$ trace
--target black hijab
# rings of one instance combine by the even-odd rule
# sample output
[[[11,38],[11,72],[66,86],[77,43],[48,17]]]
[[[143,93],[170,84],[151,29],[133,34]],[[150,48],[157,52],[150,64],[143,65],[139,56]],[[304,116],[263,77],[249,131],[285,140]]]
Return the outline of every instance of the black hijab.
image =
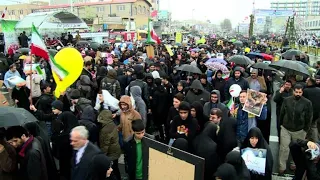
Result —
[[[184,138],[180,138],[176,139],[172,145],[172,147],[179,149],[186,152],[189,152],[189,148],[188,141]]]
[[[196,118],[198,122],[199,128],[200,128],[199,131],[201,132],[203,130],[204,126],[205,123],[209,121],[209,118],[203,114],[203,105],[199,102],[196,101],[191,104],[191,108],[194,108],[196,111]]]
[[[238,180],[237,173],[235,169],[231,164],[225,163],[221,165],[220,165],[217,170],[215,174],[215,177],[218,177],[223,180]]]
[[[218,149],[219,157],[220,157],[223,162],[225,158],[227,153],[231,151],[236,147],[238,146],[238,142],[236,138],[236,127],[237,123],[236,119],[230,117],[227,119],[222,121],[220,125],[220,129],[218,135],[218,139],[217,143],[218,145]]]
[[[250,173],[244,161],[241,156],[241,153],[238,151],[232,151],[228,153],[226,157],[226,163],[233,165],[237,172],[237,176],[239,177],[239,180],[250,180]]]
[[[109,158],[104,154],[98,154],[94,156],[92,160],[92,166],[91,166],[93,173],[94,171],[92,180],[105,180],[114,179],[113,174],[111,174],[111,176],[107,178],[106,177],[106,173],[111,167],[111,162],[110,158]]]
[[[272,153],[270,148],[268,144],[265,140],[260,129],[256,127],[252,128],[251,128],[241,147],[241,150],[245,148],[254,148],[265,149],[267,150],[265,175],[264,176],[253,174],[250,171],[251,175],[251,179],[271,180],[272,178],[273,159]],[[256,147],[252,147],[250,142],[250,138],[253,137],[257,137],[258,139],[258,143],[257,141]]]
[[[217,145],[214,141],[213,139],[215,139],[216,135],[217,127],[214,123],[210,122],[208,122],[205,127],[201,134],[199,135],[194,139],[193,144],[194,154],[201,157],[205,159],[205,165],[204,180],[211,180],[214,172],[215,172],[219,164],[219,160],[217,152]]]

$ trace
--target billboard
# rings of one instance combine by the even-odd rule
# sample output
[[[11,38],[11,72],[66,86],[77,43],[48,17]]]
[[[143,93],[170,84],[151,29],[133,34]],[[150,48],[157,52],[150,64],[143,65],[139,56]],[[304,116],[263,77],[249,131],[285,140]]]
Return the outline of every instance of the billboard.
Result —
[[[169,12],[166,10],[160,10],[158,13],[158,19],[161,20],[165,20],[169,18]]]
[[[294,15],[294,11],[292,10],[280,10],[264,9],[257,9],[257,11],[256,9],[254,13],[256,17],[257,16],[266,16],[279,17],[288,16],[292,16]]]

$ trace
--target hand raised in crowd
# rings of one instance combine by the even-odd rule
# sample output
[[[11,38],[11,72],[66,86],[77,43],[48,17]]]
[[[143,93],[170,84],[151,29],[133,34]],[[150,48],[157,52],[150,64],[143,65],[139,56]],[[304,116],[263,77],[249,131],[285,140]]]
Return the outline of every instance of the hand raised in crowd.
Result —
[[[281,93],[285,90],[284,86],[281,86],[280,90],[278,91]]]
[[[19,103],[19,100],[15,99],[15,104]]]
[[[311,149],[317,149],[317,144],[311,141],[310,140],[307,144],[308,148]]]

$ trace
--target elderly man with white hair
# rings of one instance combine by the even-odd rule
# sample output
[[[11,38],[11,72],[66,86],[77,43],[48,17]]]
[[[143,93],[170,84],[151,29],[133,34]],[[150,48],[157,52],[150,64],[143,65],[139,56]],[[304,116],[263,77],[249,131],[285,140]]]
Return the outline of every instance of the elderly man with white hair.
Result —
[[[89,134],[88,130],[83,126],[78,126],[74,128],[73,128],[70,134],[70,138],[71,146],[73,147],[74,151],[72,166],[71,180],[89,180],[96,179],[95,177],[96,171],[91,167],[94,167],[94,160],[97,155],[101,156],[103,154],[99,148],[88,140]],[[106,178],[108,174],[106,171]]]

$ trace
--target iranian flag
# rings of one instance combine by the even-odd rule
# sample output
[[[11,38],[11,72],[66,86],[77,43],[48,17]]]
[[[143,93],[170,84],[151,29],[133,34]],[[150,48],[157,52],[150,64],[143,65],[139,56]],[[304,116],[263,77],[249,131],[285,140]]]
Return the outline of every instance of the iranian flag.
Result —
[[[227,104],[227,106],[229,109],[230,110],[234,109],[235,104],[232,96]]]
[[[2,19],[5,17],[7,9],[7,7],[6,7],[3,12],[1,16]]]
[[[160,38],[158,36],[154,30],[151,23],[152,23],[151,19],[149,17],[148,24],[148,30],[147,43],[155,43],[160,44],[161,42]]]
[[[54,57],[49,54],[48,49],[47,49],[42,37],[38,32],[35,26],[33,25],[32,24],[32,29],[31,48],[31,54],[41,57],[48,61],[51,67],[53,73],[54,71],[57,76],[58,76],[60,80],[63,80],[68,74],[68,72],[61,66],[55,61]]]

